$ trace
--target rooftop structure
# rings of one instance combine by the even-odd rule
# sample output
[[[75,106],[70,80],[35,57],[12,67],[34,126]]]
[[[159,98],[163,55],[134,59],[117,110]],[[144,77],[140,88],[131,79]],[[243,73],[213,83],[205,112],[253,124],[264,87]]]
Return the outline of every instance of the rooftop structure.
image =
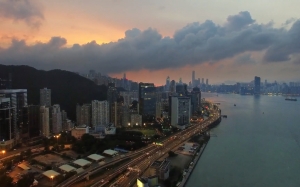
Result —
[[[73,163],[80,166],[81,167],[87,166],[91,164],[92,163],[84,159],[78,159],[73,162]]]
[[[104,160],[105,158],[106,157],[96,154],[92,154],[87,157],[90,159],[98,162]]]
[[[61,174],[53,170],[49,170],[42,173],[42,174],[50,179],[55,178],[57,176]]]
[[[30,168],[26,165],[22,163],[17,166],[21,168],[24,170],[30,170],[32,168]]]
[[[114,157],[115,156],[119,153],[118,152],[110,149],[109,150],[105,150],[103,153],[103,154]]]
[[[65,172],[77,171],[75,170],[77,169],[71,166],[66,164],[59,167],[59,169],[63,170]]]

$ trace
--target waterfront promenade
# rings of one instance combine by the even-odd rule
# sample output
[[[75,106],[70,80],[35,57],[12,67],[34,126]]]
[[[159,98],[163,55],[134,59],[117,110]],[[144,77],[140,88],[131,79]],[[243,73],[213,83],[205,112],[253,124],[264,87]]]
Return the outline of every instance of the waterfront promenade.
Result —
[[[189,178],[193,171],[195,166],[196,166],[197,163],[205,149],[207,144],[210,141],[207,141],[201,148],[198,154],[198,155],[195,156],[191,162],[193,162],[193,164],[191,165],[180,183],[181,184],[177,187],[184,187]]]

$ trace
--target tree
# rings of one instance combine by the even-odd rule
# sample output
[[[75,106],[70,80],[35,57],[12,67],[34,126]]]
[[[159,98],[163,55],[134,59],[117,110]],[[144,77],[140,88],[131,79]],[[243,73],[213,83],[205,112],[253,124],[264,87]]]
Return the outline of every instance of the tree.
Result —
[[[174,151],[169,151],[168,153],[169,157],[173,157],[178,155],[173,152]]]
[[[28,173],[24,175],[23,176],[19,181],[18,180],[17,187],[29,187],[33,184],[34,180],[34,175],[32,173]]]
[[[11,187],[14,185],[12,184],[13,180],[12,178],[6,175],[2,175],[1,177],[0,175],[0,182],[1,180],[0,186]]]

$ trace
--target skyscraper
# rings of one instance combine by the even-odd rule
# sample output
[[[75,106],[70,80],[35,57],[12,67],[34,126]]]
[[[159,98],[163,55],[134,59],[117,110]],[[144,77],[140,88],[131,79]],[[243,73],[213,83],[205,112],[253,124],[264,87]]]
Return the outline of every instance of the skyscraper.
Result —
[[[174,127],[181,129],[185,129],[185,127],[189,124],[191,115],[191,99],[188,97],[182,97],[172,96],[174,97],[170,97],[171,101],[171,108],[170,106],[171,111],[169,111],[171,114],[171,125]]]
[[[51,89],[43,88],[45,89],[40,89],[40,106],[46,106],[50,107],[51,105]]]
[[[15,135],[13,131],[13,115],[12,117],[13,109],[10,103],[10,98],[4,98],[0,97],[0,139],[1,143],[0,145],[1,149],[9,149],[13,147],[14,143],[14,135]]]
[[[28,108],[28,115],[29,133],[29,137],[31,138],[36,137],[41,135],[41,129],[42,131],[40,124],[40,106],[38,105],[29,105]]]
[[[109,123],[109,105],[108,101],[101,101],[93,100],[92,103],[92,126],[95,127],[101,125],[108,125]]]
[[[254,95],[259,95],[260,93],[260,77],[255,76],[254,81]]]
[[[76,110],[76,116],[77,126],[81,126],[83,125],[90,126],[91,124],[91,104],[83,104],[82,106],[78,104],[77,103]]]
[[[57,134],[61,132],[62,130],[62,115],[60,109],[60,105],[56,104],[57,105],[53,105],[52,110],[52,132],[53,134]]]
[[[7,89],[5,90],[0,90],[0,96],[1,94],[3,98],[10,98],[10,106],[12,110],[12,123],[11,130],[14,134],[13,136],[15,139],[15,143],[20,140],[19,134],[20,130],[21,125],[22,127],[23,117],[23,110],[22,110],[24,106],[27,106],[27,89]]]
[[[118,92],[116,88],[114,83],[109,83],[108,88],[107,94],[107,98],[109,105],[109,122],[110,122],[114,123],[115,121],[116,104],[115,103],[117,102],[118,96]]]
[[[142,115],[148,118],[149,119],[155,117],[156,113],[156,89],[153,83],[139,83],[139,103],[140,115]]]
[[[170,86],[170,78],[169,75],[166,79],[166,81],[165,90],[168,91]]]
[[[192,81],[191,81],[193,88],[195,85],[195,71],[192,71]]]
[[[40,120],[41,130],[41,134],[46,137],[49,137],[50,135],[50,120],[49,115],[50,111],[49,107],[44,106],[40,106]]]
[[[208,79],[206,79],[206,86],[208,86]]]

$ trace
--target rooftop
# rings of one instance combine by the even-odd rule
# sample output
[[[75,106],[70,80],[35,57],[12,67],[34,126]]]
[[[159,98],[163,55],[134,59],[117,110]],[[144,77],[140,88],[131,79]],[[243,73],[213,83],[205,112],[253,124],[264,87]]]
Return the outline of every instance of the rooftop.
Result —
[[[69,172],[74,171],[77,169],[69,165],[66,164],[59,167],[59,168],[64,171]]]
[[[59,175],[61,174],[53,170],[49,170],[47,171],[46,171],[42,174],[45,176],[51,179],[53,177],[54,178]]]
[[[84,159],[78,159],[73,162],[73,163],[78,165],[82,167],[88,165],[92,163]]]
[[[109,155],[113,155],[118,154],[118,152],[110,149],[106,150],[102,153]]]
[[[100,160],[105,158],[106,157],[96,154],[92,154],[87,157],[89,158],[96,161]]]

